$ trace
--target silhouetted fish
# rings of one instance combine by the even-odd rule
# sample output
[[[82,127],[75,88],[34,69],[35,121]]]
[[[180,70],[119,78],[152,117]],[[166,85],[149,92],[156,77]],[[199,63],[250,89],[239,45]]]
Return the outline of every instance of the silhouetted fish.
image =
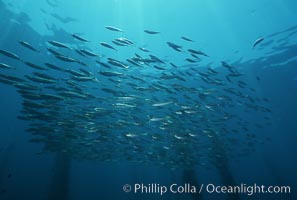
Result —
[[[71,34],[71,36],[80,41],[87,42],[88,42],[90,41],[76,34]]]
[[[188,49],[189,52],[193,54],[204,55],[202,56],[210,57],[208,55],[201,51],[196,50],[192,49]]]
[[[194,41],[186,37],[182,36],[181,39],[186,40],[184,41],[194,42]]]
[[[116,51],[118,50],[116,49],[112,46],[104,42],[100,42],[101,45],[107,48],[112,49]]]
[[[82,49],[79,51],[88,56],[96,57],[100,55],[98,54],[97,54],[88,50],[84,49]]]
[[[65,44],[62,43],[57,41],[56,41],[51,40],[47,42],[54,46],[68,49],[72,49],[70,47]]]
[[[145,33],[152,34],[159,34],[160,32],[148,30],[144,30]]]
[[[15,54],[11,52],[4,50],[0,50],[0,54],[4,55],[11,58],[18,60],[21,60],[18,55]]]
[[[112,26],[105,26],[106,29],[117,32],[123,32],[123,30]]]
[[[27,42],[23,41],[19,41],[20,44],[25,47],[33,51],[38,52],[40,52],[32,46],[32,45]]]
[[[112,71],[100,71],[99,73],[105,76],[120,76],[124,74],[118,72]]]
[[[139,49],[144,52],[151,52],[149,50],[143,47],[140,47]]]

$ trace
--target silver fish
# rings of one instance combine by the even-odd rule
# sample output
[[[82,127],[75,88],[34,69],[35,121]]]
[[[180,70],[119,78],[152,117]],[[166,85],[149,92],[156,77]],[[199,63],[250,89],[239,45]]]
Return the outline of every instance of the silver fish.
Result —
[[[4,55],[11,58],[18,60],[21,60],[19,56],[11,52],[4,50],[0,50],[0,54]]]
[[[264,37],[261,37],[259,38],[254,42],[253,47],[254,48],[264,40]]]
[[[45,68],[30,62],[24,62],[25,65],[26,63],[26,65],[31,67],[32,68],[40,70],[48,70]]]
[[[183,36],[181,36],[181,40],[182,39],[189,42],[195,42],[193,40]]]
[[[15,67],[10,66],[4,63],[0,63],[0,68],[11,69],[15,69]]]
[[[192,49],[188,49],[189,52],[195,54],[202,55],[208,57],[210,57],[208,55],[201,51],[196,50]]]
[[[112,71],[100,71],[99,73],[105,76],[119,76],[123,75],[123,73]]]
[[[63,68],[56,65],[54,65],[50,63],[45,63],[46,66],[52,69],[60,71],[65,71]]]
[[[65,44],[62,43],[57,41],[50,40],[47,42],[54,46],[68,49],[72,49],[70,47]]]
[[[62,55],[62,54],[52,49],[48,48],[47,48],[50,53],[56,56],[61,55]]]
[[[149,30],[144,30],[145,33],[152,34],[159,34],[160,32]]]
[[[68,62],[79,62],[79,60],[66,56],[62,55],[56,55],[56,59],[57,58],[63,61]]]
[[[150,52],[148,49],[141,47],[139,49],[144,52]]]
[[[57,83],[53,80],[51,80],[39,77],[34,77],[26,75],[25,76],[25,77],[34,82],[41,83],[50,84],[52,84]]]
[[[130,40],[126,38],[120,37],[122,38],[116,38],[115,41],[128,45],[133,45],[134,43]]]
[[[124,31],[120,29],[112,26],[105,26],[106,29],[117,32],[122,32]]]
[[[82,49],[79,51],[86,55],[90,56],[95,57],[99,56],[99,54],[97,54],[88,50],[84,49]]]
[[[173,103],[171,100],[170,102],[158,103],[152,104],[152,106],[156,107],[160,107],[168,105]]]
[[[70,78],[76,81],[82,82],[94,80],[96,78],[92,77],[85,77],[77,76],[73,76]]]
[[[104,42],[100,42],[101,45],[107,48],[112,49],[116,51],[118,50],[116,49],[112,46]]]
[[[19,41],[20,44],[25,47],[35,52],[40,52],[36,49],[35,49],[32,45],[27,42],[23,41]]]
[[[80,41],[84,42],[88,42],[90,41],[76,34],[71,34],[71,36]]]

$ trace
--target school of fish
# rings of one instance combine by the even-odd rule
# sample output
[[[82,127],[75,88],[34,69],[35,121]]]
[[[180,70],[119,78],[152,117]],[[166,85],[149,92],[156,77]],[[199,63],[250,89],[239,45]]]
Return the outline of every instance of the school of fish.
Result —
[[[120,48],[134,48],[135,53],[124,60],[113,58],[91,49],[88,45],[92,42],[79,34],[69,33],[68,37],[73,38],[73,43],[65,43],[58,40],[49,40],[42,48],[33,46],[30,41],[16,41],[25,53],[31,53],[32,57],[24,57],[4,48],[0,48],[0,83],[13,86],[22,97],[22,109],[18,118],[29,122],[26,131],[32,134],[31,142],[37,142],[45,145],[41,153],[54,152],[60,152],[75,159],[90,160],[96,160],[102,162],[117,162],[128,161],[134,163],[163,166],[173,168],[186,168],[198,165],[205,166],[213,165],[218,166],[223,160],[242,156],[252,152],[256,143],[261,143],[265,140],[258,137],[256,132],[264,126],[269,125],[271,112],[268,99],[259,95],[256,89],[249,85],[246,74],[240,69],[225,61],[217,66],[208,65],[204,67],[200,65],[201,60],[207,59],[211,60],[211,52],[205,53],[202,49],[184,48],[195,44],[195,40],[182,36],[176,42],[164,41],[164,45],[176,52],[183,58],[184,63],[175,63],[161,55],[156,55],[148,49],[125,37],[116,37],[111,41],[102,41],[96,45],[118,53]],[[125,34],[124,30],[113,26],[106,26],[104,30],[114,34]],[[143,30],[150,37],[156,37],[163,33],[153,30]],[[44,57],[44,63],[34,63],[35,57]],[[252,47],[254,48],[265,39],[259,38]],[[251,120],[251,115],[259,118],[256,122]],[[259,81],[261,77],[254,77],[255,81]]]

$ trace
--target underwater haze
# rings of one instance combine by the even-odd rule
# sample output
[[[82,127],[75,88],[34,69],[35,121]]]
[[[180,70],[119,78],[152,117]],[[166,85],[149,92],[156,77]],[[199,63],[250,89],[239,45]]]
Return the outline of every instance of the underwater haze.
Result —
[[[247,1],[225,0],[174,0],[170,1],[152,0],[92,0],[86,1],[54,0],[0,0],[0,95],[0,200],[30,199],[35,200],[103,200],[118,199],[129,200],[174,199],[178,200],[235,199],[275,199],[290,200],[297,199],[296,186],[297,144],[297,0],[253,0]]]

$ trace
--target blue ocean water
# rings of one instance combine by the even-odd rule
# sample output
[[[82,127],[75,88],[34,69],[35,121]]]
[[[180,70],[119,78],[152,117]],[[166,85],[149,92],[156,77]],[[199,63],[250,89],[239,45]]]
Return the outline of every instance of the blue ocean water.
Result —
[[[296,199],[296,188],[297,96],[297,28],[296,1],[290,0],[257,1],[213,0],[196,1],[192,0],[179,1],[135,0],[68,1],[54,0],[0,0],[1,25],[0,46],[0,107],[0,199],[74,199],[265,199]],[[253,186],[254,184],[274,187],[289,186],[291,192],[256,192],[252,194],[246,190],[236,194],[222,191],[211,192],[211,186]],[[177,193],[169,190],[173,183],[186,190]],[[186,191],[187,183],[196,188],[196,192]],[[132,190],[128,192],[123,191],[124,184],[129,184]],[[167,193],[160,195],[161,186],[167,187]],[[137,184],[143,184],[143,190],[136,190]]]

